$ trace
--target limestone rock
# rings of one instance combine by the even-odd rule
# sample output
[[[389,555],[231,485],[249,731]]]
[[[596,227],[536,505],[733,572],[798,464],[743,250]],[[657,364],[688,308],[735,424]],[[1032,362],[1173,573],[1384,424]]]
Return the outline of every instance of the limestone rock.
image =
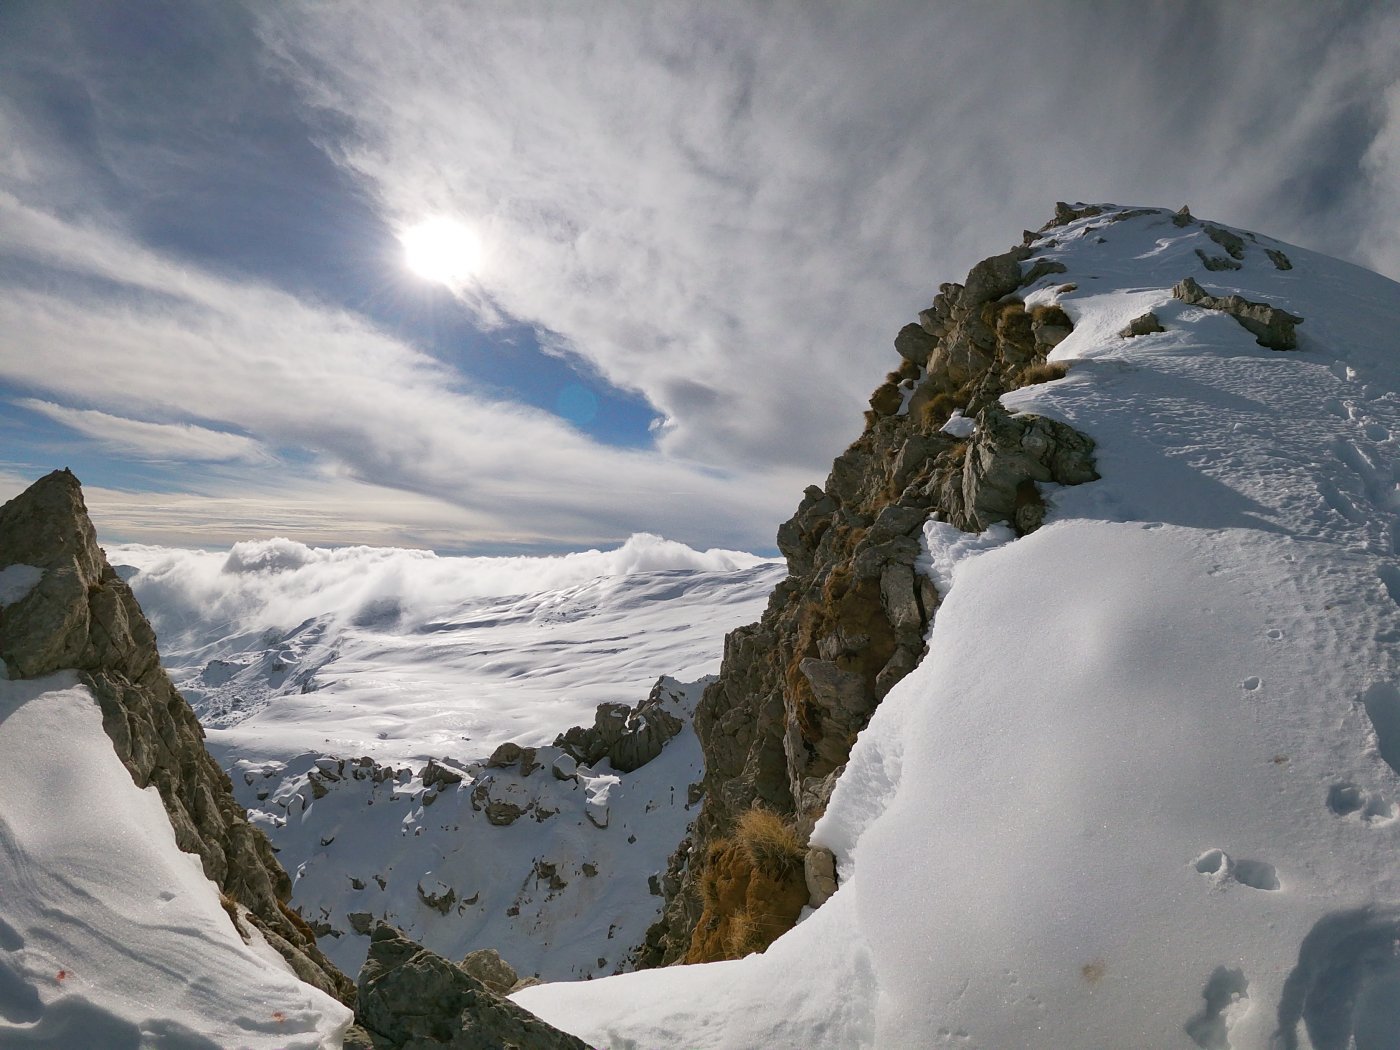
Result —
[[[1195,253],[1207,271],[1232,271],[1242,269],[1242,264],[1234,259],[1224,256],[1218,256],[1210,255],[1201,249],[1197,248]]]
[[[429,788],[440,785],[446,787],[460,785],[463,780],[462,774],[445,766],[441,765],[430,759],[421,774],[424,787]]]
[[[156,787],[181,849],[197,855],[208,878],[239,905],[300,978],[347,1003],[353,1002],[354,987],[317,948],[313,933],[285,907],[292,886],[267,841],[234,798],[228,778],[205,750],[203,729],[160,665],[155,636],[128,585],[117,575],[98,546],[77,479],[69,470],[53,471],[0,508],[0,570],[19,563],[40,568],[44,574],[29,593],[0,614],[0,653],[15,678],[33,678],[66,668],[76,669],[99,703],[106,732],[137,787]]]
[[[1203,228],[1207,235],[1217,244],[1224,248],[1230,258],[1237,261],[1244,260],[1245,243],[1242,238],[1230,231],[1210,223],[1204,223]]]
[[[904,326],[895,337],[894,345],[897,353],[906,360],[922,368],[926,365],[931,351],[936,346],[936,341],[921,325],[912,323]]]
[[[1030,256],[1029,248],[1019,247],[1009,252],[983,260],[970,271],[964,289],[964,300],[971,305],[999,299],[1020,287],[1022,280],[1021,262]]]
[[[977,434],[964,462],[962,477],[962,504],[949,520],[960,527],[979,532],[998,522],[1011,522],[1020,535],[1034,530],[1041,522],[1026,509],[1034,510],[1035,503],[1027,493],[1036,493],[1035,482],[1077,484],[1095,480],[1092,439],[1055,420],[1028,414],[1012,416],[997,404],[989,404],[978,416]]]
[[[1118,333],[1121,337],[1126,338],[1136,337],[1165,331],[1158,318],[1154,312],[1150,311],[1131,320],[1127,326]]]
[[[498,995],[464,969],[411,941],[383,922],[374,929],[367,959],[359,975],[358,1023],[369,1033],[377,1050],[495,1050],[589,1050],[582,1041],[547,1024],[509,1000]]]
[[[509,741],[499,745],[488,759],[486,764],[487,768],[507,768],[514,765],[520,760],[522,749],[519,745]]]
[[[525,812],[522,807],[509,801],[492,799],[486,802],[485,809],[488,821],[494,826],[507,826],[515,822]]]
[[[633,772],[659,755],[667,742],[683,729],[682,721],[664,708],[663,679],[654,684],[650,695],[633,709],[622,703],[605,703],[598,706],[593,727],[573,727],[557,737],[555,743],[577,761],[592,766],[607,757],[617,772]]]
[[[1280,351],[1297,349],[1295,327],[1305,319],[1269,304],[1250,301],[1236,294],[1220,297],[1209,294],[1193,278],[1187,277],[1173,287],[1172,295],[1187,304],[1228,313],[1255,336],[1259,345]]]
[[[828,847],[814,846],[809,848],[804,861],[804,875],[809,894],[809,907],[818,908],[835,893],[837,887],[834,854]]]
[[[519,974],[499,954],[495,949],[483,948],[467,954],[460,964],[462,968],[496,994],[504,996],[510,994],[520,980]]]

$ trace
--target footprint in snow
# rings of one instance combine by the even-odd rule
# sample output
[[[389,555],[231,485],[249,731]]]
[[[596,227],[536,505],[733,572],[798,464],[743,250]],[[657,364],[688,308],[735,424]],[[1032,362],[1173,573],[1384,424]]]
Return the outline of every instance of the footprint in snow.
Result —
[[[1186,1023],[1184,1029],[1193,1042],[1204,1050],[1232,1050],[1228,1032],[1248,1009],[1248,982],[1241,969],[1230,969],[1222,965],[1215,969],[1206,983],[1201,994],[1205,1001],[1203,1010]]]
[[[1262,680],[1257,676],[1249,676],[1241,683],[1244,690],[1252,692],[1260,689],[1262,685]]]
[[[1352,783],[1340,782],[1329,787],[1326,799],[1327,809],[1336,816],[1355,819],[1366,824],[1387,824],[1396,818],[1396,806],[1381,795],[1366,791]]]
[[[1234,860],[1223,850],[1214,847],[1200,855],[1194,862],[1194,867],[1197,872],[1208,877],[1215,885],[1223,887],[1232,882],[1262,891],[1278,891],[1281,887],[1276,868],[1268,862],[1251,859]]]

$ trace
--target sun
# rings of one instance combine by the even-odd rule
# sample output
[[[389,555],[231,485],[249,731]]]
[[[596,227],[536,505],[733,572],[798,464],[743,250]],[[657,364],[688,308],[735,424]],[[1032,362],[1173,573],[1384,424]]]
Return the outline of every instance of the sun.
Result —
[[[409,270],[423,279],[449,285],[458,284],[473,275],[479,269],[482,253],[481,240],[475,232],[456,220],[445,217],[432,217],[419,222],[401,231],[400,240],[404,248],[404,259]]]

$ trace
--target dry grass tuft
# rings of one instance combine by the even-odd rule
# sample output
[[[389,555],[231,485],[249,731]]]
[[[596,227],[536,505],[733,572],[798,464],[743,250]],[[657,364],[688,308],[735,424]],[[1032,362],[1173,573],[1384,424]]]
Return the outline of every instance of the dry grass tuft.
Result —
[[[1040,304],[1032,308],[1030,314],[1033,321],[1039,324],[1073,328],[1072,321],[1062,308],[1056,304]]]
[[[1025,386],[1054,381],[1066,377],[1069,368],[1064,362],[1055,362],[1039,361],[1029,365],[1021,371],[1018,377],[1018,386]]]
[[[736,824],[735,837],[756,870],[776,881],[781,881],[802,870],[806,849],[793,829],[774,813],[757,806],[742,813]]]

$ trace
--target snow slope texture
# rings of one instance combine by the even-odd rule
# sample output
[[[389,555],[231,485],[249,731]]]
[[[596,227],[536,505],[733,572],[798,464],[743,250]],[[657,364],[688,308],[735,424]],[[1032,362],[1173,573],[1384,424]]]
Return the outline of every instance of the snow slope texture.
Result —
[[[312,548],[284,539],[238,544],[228,553],[121,545],[108,551],[114,564],[126,562],[129,583],[158,634],[164,666],[207,730],[210,750],[227,769],[239,760],[286,761],[306,752],[420,763],[430,757],[486,758],[500,743],[543,744],[571,725],[591,723],[599,702],[637,703],[663,673],[688,682],[716,670],[723,633],[755,616],[781,574],[780,564],[736,551],[698,551],[654,536],[638,535],[614,550],[545,557],[444,557],[425,551],[379,548]]]
[[[180,852],[156,789],[138,790],[113,751],[94,698],[68,671],[42,680],[0,683],[0,794],[6,804],[0,820],[0,1046],[71,1050],[78,1047],[184,1050],[239,1048],[322,1050],[338,1047],[351,1018],[349,1009],[296,978],[281,957],[244,921],[245,944],[195,855]]]
[[[1006,407],[1056,416],[1096,439],[1099,482],[1053,493],[1050,523],[1032,536],[998,545],[959,544],[936,522],[926,530],[929,569],[952,582],[930,632],[928,656],[886,699],[858,743],[814,838],[835,850],[842,884],[835,897],[761,957],[523,990],[520,1004],[600,1045],[721,1047],[1200,1048],[1207,1050],[1393,1050],[1400,1045],[1400,552],[1400,285],[1355,267],[1237,230],[1241,267],[1220,269],[1221,231],[1162,212],[1113,209],[1054,230],[1032,247],[1067,267],[1026,290],[1027,303],[1059,302],[1076,326],[1051,357],[1071,365],[1068,379],[1010,393]],[[1303,317],[1295,352],[1267,351],[1230,316],[1173,300],[1171,286],[1191,275],[1213,294],[1273,303]],[[1126,339],[1118,333],[1150,309],[1165,331]]]

